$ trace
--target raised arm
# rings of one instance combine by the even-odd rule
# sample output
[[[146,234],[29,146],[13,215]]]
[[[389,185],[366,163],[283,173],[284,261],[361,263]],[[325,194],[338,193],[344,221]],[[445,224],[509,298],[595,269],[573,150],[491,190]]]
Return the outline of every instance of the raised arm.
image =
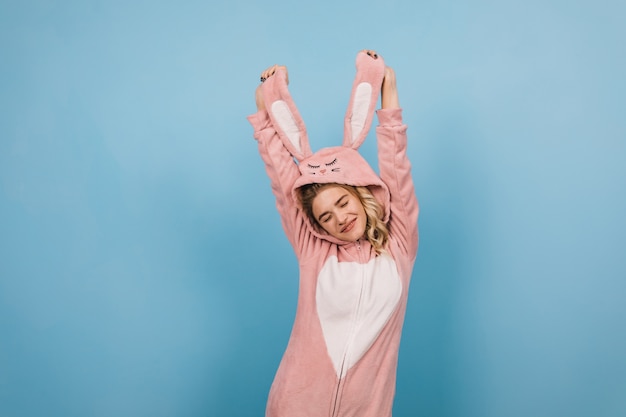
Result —
[[[299,170],[290,153],[283,144],[267,110],[263,84],[256,88],[255,98],[258,112],[247,117],[254,130],[254,137],[258,143],[259,152],[265,164],[266,171],[271,183],[271,187],[276,200],[276,205],[281,218],[282,225],[289,240],[294,245],[295,224],[299,224],[296,219],[297,211],[291,192],[294,182],[299,176]],[[261,77],[262,83],[276,72],[277,66],[269,68],[262,73]],[[286,67],[281,67],[284,71],[286,77]]]
[[[407,155],[407,127],[402,120],[402,112],[399,101],[395,73],[392,68],[386,66],[381,92],[381,109],[377,111],[379,125],[376,129],[378,144],[378,155],[380,176],[387,185],[391,194],[391,202],[390,233],[397,238],[407,255],[415,256],[418,243],[418,234],[417,221],[419,209],[411,173],[411,165]]]

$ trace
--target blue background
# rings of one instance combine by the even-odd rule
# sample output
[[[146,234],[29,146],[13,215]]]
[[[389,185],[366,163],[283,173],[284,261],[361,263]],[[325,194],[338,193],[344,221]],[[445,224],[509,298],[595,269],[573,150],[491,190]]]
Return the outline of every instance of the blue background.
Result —
[[[617,1],[351,1],[275,2],[231,1],[1,1],[0,8],[0,416],[77,416],[260,416],[292,324],[297,292],[297,265],[282,230],[246,115],[254,112],[254,92],[261,69],[277,62],[289,66],[292,93],[308,126],[314,149],[338,143],[359,48],[377,49],[396,70],[421,210],[421,244],[413,278],[401,350],[394,416],[499,417],[616,417],[626,415],[626,220],[626,54],[625,3]],[[361,150],[375,163],[373,135]]]

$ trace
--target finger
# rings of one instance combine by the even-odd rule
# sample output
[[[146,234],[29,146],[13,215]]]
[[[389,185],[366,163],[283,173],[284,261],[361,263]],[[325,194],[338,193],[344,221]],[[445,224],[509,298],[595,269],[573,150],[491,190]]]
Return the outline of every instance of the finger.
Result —
[[[378,58],[378,53],[377,55],[376,51],[372,50],[365,50],[368,55],[373,58],[376,59]]]
[[[270,76],[274,74],[276,65],[272,65],[274,66],[269,67],[263,72],[262,77],[266,79],[270,77]]]

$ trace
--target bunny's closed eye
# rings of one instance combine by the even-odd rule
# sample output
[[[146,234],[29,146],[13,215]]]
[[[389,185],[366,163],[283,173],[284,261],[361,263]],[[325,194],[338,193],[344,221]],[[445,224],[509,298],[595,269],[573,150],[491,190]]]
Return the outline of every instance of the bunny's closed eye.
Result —
[[[313,175],[322,176],[326,175],[332,172],[338,172],[342,169],[338,164],[338,160],[339,159],[335,158],[329,162],[313,164],[307,162],[307,166],[309,170],[309,174]]]

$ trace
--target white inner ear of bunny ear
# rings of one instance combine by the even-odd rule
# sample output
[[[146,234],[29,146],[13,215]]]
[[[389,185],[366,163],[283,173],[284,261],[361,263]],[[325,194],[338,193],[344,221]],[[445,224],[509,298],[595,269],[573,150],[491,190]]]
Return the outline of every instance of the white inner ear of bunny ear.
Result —
[[[286,102],[282,100],[278,100],[272,103],[272,112],[276,121],[298,153],[302,153],[302,150],[300,142],[300,130],[297,125],[296,121]]]
[[[371,100],[372,87],[370,83],[363,82],[356,87],[353,101],[351,123],[351,133],[352,131],[351,143],[354,143],[357,138],[362,132],[367,118]]]

